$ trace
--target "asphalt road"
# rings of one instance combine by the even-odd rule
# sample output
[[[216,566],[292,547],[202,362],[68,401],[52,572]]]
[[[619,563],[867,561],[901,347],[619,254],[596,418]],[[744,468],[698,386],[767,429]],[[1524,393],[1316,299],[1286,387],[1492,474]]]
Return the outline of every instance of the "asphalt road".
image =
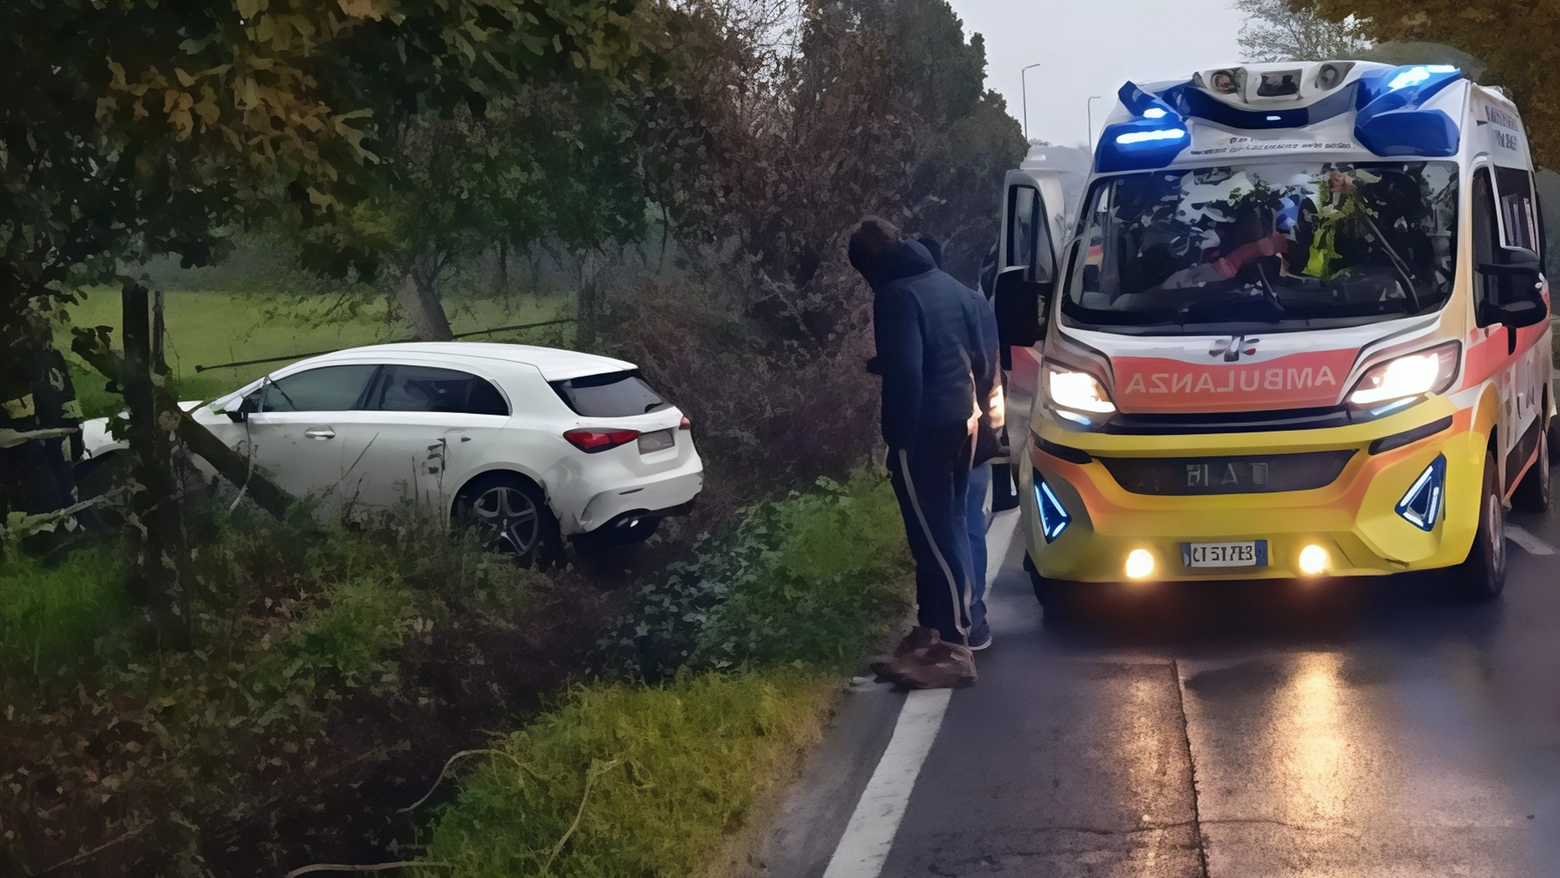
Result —
[[[811,760],[751,867],[753,875],[871,878],[875,876],[1214,876],[1220,878],[1295,876],[1560,876],[1560,555],[1535,554],[1560,546],[1560,515],[1510,518],[1532,538],[1512,543],[1507,593],[1493,605],[1464,604],[1423,579],[1276,586],[1272,583],[1153,587],[1090,601],[1076,620],[1047,622],[1034,600],[1015,539],[993,584],[990,603],[996,644],[979,658],[979,684],[953,693],[921,759],[905,761],[907,696],[864,681],[847,697],[830,736]],[[863,827],[883,838],[877,855],[861,858]]]

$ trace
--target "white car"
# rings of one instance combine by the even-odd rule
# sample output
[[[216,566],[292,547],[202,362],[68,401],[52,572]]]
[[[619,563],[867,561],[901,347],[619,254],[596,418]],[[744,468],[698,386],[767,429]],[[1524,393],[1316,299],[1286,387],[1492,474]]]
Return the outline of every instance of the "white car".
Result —
[[[299,497],[313,497],[323,517],[413,500],[430,505],[452,521],[474,520],[491,547],[527,559],[559,549],[561,537],[595,533],[627,543],[648,537],[662,518],[685,511],[702,488],[702,469],[688,419],[647,384],[633,364],[596,355],[524,345],[449,342],[392,344],[354,348],[296,362],[208,404],[185,403],[194,418],[273,477],[280,487]],[[126,447],[108,433],[106,418],[83,424],[85,454],[95,461]]]

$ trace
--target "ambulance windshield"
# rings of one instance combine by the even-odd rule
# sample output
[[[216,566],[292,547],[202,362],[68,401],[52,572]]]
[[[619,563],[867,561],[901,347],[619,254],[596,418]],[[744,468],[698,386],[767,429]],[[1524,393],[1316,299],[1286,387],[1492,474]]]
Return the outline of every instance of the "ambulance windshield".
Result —
[[[1102,180],[1086,203],[1082,241],[1060,306],[1065,320],[1072,326],[1145,334],[1196,334],[1233,331],[1244,325],[1269,331],[1341,327],[1432,312],[1446,304],[1454,286],[1459,168],[1449,161],[1363,164],[1271,164],[1147,172]]]

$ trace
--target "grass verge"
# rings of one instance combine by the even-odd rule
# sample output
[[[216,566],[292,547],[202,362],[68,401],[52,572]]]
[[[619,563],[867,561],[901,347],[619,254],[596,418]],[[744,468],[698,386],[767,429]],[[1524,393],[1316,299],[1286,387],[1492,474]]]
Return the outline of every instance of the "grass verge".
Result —
[[[424,860],[429,875],[682,876],[711,874],[736,834],[749,830],[756,802],[783,780],[805,748],[816,741],[848,667],[894,628],[908,606],[909,559],[891,488],[884,477],[861,470],[843,483],[823,480],[814,489],[748,510],[734,533],[705,543],[697,561],[677,568],[638,598],[622,631],[606,642],[609,666],[628,671],[628,680],[579,686],[562,705],[514,734],[497,740],[428,830]]]
[[[447,864],[454,874],[469,876],[684,876],[706,874],[733,832],[743,827],[753,805],[789,769],[803,749],[818,739],[838,678],[793,670],[733,674],[702,674],[648,687],[620,683],[579,688],[568,704],[495,744],[481,767],[465,777],[460,794],[439,821],[428,844],[426,861]]]

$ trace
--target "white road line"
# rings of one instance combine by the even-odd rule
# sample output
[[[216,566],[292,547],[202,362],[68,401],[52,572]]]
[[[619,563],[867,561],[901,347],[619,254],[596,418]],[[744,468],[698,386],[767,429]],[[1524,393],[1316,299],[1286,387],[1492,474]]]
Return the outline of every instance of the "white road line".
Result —
[[[1557,554],[1557,550],[1524,529],[1508,523],[1505,528],[1506,537],[1530,554],[1537,556],[1551,556]]]
[[[907,697],[890,742],[867,785],[825,873],[823,878],[876,878],[880,875],[923,763],[938,735],[953,689],[913,690]]]
[[[988,591],[1001,570],[1021,516],[1018,509],[997,514],[987,532],[988,566],[986,581]]]
[[[909,694],[898,718],[893,735],[857,805],[825,873],[823,878],[879,878],[922,766],[937,736],[951,698],[952,689],[914,691]],[[998,515],[987,534],[988,562],[987,582],[988,588],[999,574],[1021,516],[1015,511]]]

